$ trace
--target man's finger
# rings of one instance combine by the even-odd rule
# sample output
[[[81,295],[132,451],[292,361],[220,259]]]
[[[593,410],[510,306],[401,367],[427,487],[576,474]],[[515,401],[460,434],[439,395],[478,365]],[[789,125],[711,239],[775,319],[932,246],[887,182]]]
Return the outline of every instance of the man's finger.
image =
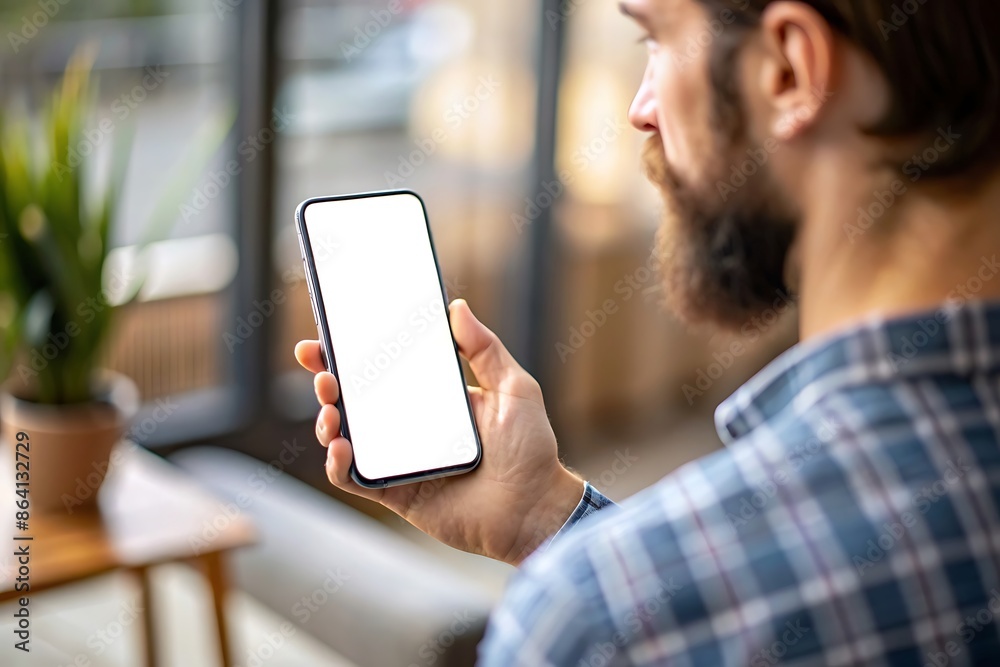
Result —
[[[305,340],[299,342],[295,348],[295,356],[299,364],[308,370],[314,373],[318,373],[326,370],[323,361],[319,342],[315,340]]]
[[[340,435],[340,414],[334,405],[325,405],[321,409],[316,422],[316,436],[321,445],[327,447],[333,439]]]
[[[380,503],[385,491],[381,489],[367,489],[356,484],[350,476],[350,468],[353,458],[352,446],[348,440],[342,437],[338,437],[330,442],[326,464],[327,477],[333,485],[349,493],[375,501]]]
[[[334,405],[339,399],[339,384],[335,376],[328,372],[324,371],[316,374],[314,381],[314,390],[320,405]]]
[[[474,316],[465,300],[457,299],[450,305],[451,324],[453,333],[460,352],[469,362],[470,367],[481,387],[498,390],[502,382],[513,374],[523,371],[496,335]]]

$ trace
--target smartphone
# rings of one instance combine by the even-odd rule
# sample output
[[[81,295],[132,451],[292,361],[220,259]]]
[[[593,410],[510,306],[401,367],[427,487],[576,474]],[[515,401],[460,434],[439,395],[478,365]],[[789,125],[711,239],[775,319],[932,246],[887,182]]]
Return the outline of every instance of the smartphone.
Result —
[[[449,326],[448,299],[434,247],[424,202],[411,191],[391,191],[307,199],[297,207],[296,224],[312,307],[326,367],[340,382],[341,434],[353,444],[352,478],[363,487],[378,488],[460,474],[475,469],[481,459],[482,449],[457,348]]]

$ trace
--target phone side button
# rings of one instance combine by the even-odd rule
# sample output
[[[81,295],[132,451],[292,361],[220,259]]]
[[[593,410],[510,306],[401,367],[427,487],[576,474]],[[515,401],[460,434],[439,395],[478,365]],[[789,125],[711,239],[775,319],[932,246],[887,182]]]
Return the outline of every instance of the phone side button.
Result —
[[[318,313],[317,308],[315,302],[310,296],[310,302],[312,310],[314,317],[314,322],[318,327]]]
[[[298,244],[299,245],[301,258],[305,261],[305,255],[304,244],[301,232],[297,230],[297,234]]]

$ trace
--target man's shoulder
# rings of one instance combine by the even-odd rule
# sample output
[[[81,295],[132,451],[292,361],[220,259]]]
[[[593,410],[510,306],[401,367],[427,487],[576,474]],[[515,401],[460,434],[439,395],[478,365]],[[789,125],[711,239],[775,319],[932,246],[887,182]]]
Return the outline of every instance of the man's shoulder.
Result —
[[[681,579],[691,580],[689,565],[692,558],[703,554],[708,543],[723,548],[744,539],[722,508],[720,500],[723,496],[743,493],[749,498],[753,490],[741,476],[732,450],[724,449],[687,464],[622,504],[608,507],[585,520],[547,550],[529,559],[525,571],[538,580],[565,583],[591,602],[617,596],[628,586],[662,597],[669,592],[671,598],[679,591]],[[723,560],[710,564],[703,561],[702,576],[712,564],[721,569]]]
[[[706,621],[730,608],[769,595],[798,588],[801,576],[792,560],[797,549],[807,541],[803,530],[812,520],[806,517],[788,520],[802,508],[845,499],[829,497],[845,487],[844,463],[831,456],[831,444],[845,436],[845,427],[834,410],[805,418],[778,420],[727,447],[684,465],[619,506],[604,508],[526,564],[528,572],[549,587],[568,586],[584,605],[601,606],[614,618],[625,619],[644,606],[665,606],[669,613],[657,617],[677,628]]]
[[[830,394],[804,411],[789,410],[719,451],[685,465],[616,508],[606,508],[578,526],[529,564],[545,582],[565,582],[588,604],[606,606],[618,618],[667,590],[672,590],[665,617],[673,627],[706,622],[735,608],[752,609],[758,600],[773,607],[775,600],[785,600],[789,610],[802,608],[803,585],[837,574],[852,586],[893,576],[887,559],[874,560],[867,555],[887,531],[892,539],[915,521],[934,525],[951,522],[950,499],[961,486],[938,480],[964,479],[969,462],[940,455],[937,437],[914,428],[914,406],[907,406],[897,387],[865,386]],[[992,432],[982,435],[983,447],[996,445]],[[833,590],[824,592],[817,604],[829,602]],[[948,493],[926,491],[937,482]],[[887,501],[873,507],[871,493]],[[975,432],[964,439],[975,448]],[[879,576],[866,576],[877,567]]]
[[[525,598],[575,614],[576,636],[595,656],[624,655],[637,664],[655,664],[665,656],[687,655],[698,664],[723,664],[726,650],[752,664],[772,664],[774,646],[787,656],[823,660],[822,624],[834,623],[844,635],[861,642],[854,620],[878,617],[891,607],[902,620],[925,612],[908,604],[920,598],[930,577],[946,591],[954,571],[977,582],[976,565],[990,569],[996,555],[983,552],[982,535],[996,532],[994,515],[978,514],[968,508],[994,508],[999,486],[1000,459],[996,456],[996,433],[976,394],[957,380],[944,380],[930,390],[906,384],[857,386],[810,399],[808,409],[799,404],[779,411],[722,450],[684,466],[619,506],[602,509],[562,536],[548,550],[529,559],[517,588]],[[986,581],[951,591],[963,612],[987,605],[988,585]],[[921,552],[940,554],[937,561],[917,570],[910,566]],[[948,605],[936,611],[943,624],[956,609]]]

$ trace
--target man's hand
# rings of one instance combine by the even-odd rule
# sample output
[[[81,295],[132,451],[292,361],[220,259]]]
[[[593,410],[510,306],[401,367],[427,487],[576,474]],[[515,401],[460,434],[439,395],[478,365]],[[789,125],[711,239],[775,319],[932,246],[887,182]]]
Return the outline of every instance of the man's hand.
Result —
[[[483,448],[482,462],[475,471],[463,475],[377,490],[360,487],[348,475],[353,454],[350,443],[340,435],[340,415],[334,404],[340,399],[337,378],[324,370],[318,341],[301,341],[294,351],[301,366],[315,373],[315,392],[322,407],[317,420],[317,438],[328,450],[326,470],[331,483],[346,491],[379,502],[431,536],[450,546],[517,565],[564,524],[583,495],[583,482],[559,463],[555,437],[547,417],[539,384],[519,366],[494,333],[477,320],[464,300],[455,300],[450,307],[451,326],[462,357],[466,358],[481,387],[469,387],[472,405]],[[385,406],[391,418],[392,406]]]

